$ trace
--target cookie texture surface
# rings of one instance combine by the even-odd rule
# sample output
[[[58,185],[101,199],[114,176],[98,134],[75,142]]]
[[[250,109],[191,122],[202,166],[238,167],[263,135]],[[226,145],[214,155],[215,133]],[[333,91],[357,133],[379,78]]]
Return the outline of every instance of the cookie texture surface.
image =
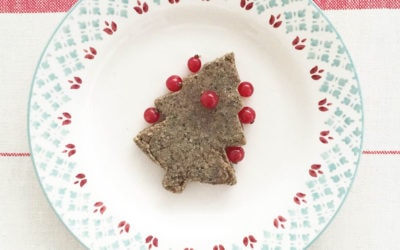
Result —
[[[179,91],[167,94],[155,100],[155,106],[161,115],[160,121],[141,131],[134,139],[139,148],[166,171],[162,184],[164,188],[175,193],[182,192],[188,182],[194,181],[213,184],[225,184],[232,185],[236,183],[235,171],[226,155],[225,148],[231,146],[240,146],[245,144],[245,140],[242,125],[238,118],[238,113],[243,106],[240,96],[237,90],[240,80],[236,67],[234,53],[229,53],[211,62],[205,64],[198,73],[183,78],[182,87]],[[200,97],[203,91],[211,90],[218,94],[219,100],[218,105],[212,109],[205,109],[200,102]]]

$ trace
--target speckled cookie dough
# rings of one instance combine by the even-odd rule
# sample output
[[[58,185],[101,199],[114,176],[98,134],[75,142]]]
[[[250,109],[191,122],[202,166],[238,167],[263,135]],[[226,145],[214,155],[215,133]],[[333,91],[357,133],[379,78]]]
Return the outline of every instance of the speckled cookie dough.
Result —
[[[230,146],[241,146],[246,143],[241,122],[238,117],[238,112],[244,107],[237,89],[240,83],[240,79],[236,68],[234,54],[230,53],[204,65],[199,72],[183,78],[181,90],[169,93],[155,100],[155,106],[161,116],[159,121],[139,133],[133,140],[148,157],[167,171],[162,182],[164,188],[175,193],[182,192],[188,182],[193,181],[214,184],[225,184],[232,185],[236,183],[235,170],[227,157],[225,149]],[[218,103],[216,107],[211,109],[205,108],[200,102],[200,96],[208,89],[218,94]]]

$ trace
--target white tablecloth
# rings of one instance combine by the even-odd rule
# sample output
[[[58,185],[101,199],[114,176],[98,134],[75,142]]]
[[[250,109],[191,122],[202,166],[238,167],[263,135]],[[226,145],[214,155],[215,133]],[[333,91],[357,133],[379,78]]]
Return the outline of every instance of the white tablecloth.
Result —
[[[400,189],[397,185],[400,181],[400,62],[400,9],[386,9],[325,10],[326,14],[341,35],[351,54],[360,79],[364,103],[365,120],[364,151],[355,181],[344,205],[328,228],[312,245],[310,249],[334,250],[339,249],[400,249],[400,217],[396,214],[400,209]],[[61,250],[84,249],[59,220],[50,207],[41,189],[29,155],[27,128],[27,105],[31,80],[38,59],[47,41],[57,25],[65,15],[64,11],[56,13],[0,13],[0,193],[0,249],[56,249]]]

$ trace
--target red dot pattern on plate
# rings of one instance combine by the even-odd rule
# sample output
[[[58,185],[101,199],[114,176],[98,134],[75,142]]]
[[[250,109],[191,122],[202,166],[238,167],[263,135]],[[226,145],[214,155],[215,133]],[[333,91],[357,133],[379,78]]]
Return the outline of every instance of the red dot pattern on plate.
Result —
[[[137,0],[137,5],[133,7],[134,11],[138,14],[140,14],[140,15],[148,12],[149,8],[148,4],[145,2],[142,3],[140,0]]]
[[[61,121],[61,125],[63,126],[71,124],[72,120],[71,121],[72,117],[71,114],[67,112],[63,112],[62,115],[57,117],[57,119]]]
[[[116,32],[118,27],[117,28],[117,24],[113,21],[109,22],[107,21],[103,22],[105,23],[105,28],[103,30],[106,34],[111,35],[112,35]]]
[[[94,208],[93,213],[95,213],[99,212],[100,214],[104,214],[107,208],[106,207],[103,202],[99,201],[95,203],[94,206],[95,210]]]
[[[240,7],[246,10],[251,10],[253,8],[254,4],[252,1],[246,0],[241,0],[240,3]]]
[[[307,203],[306,198],[305,200],[306,194],[299,192],[297,193],[296,194],[293,199],[296,204],[301,205],[303,203]]]
[[[93,47],[88,47],[90,48],[86,49],[83,50],[85,54],[84,57],[85,58],[91,60],[93,60],[97,54],[97,50]]]
[[[158,238],[153,236],[154,235],[150,235],[145,238],[145,242],[147,245],[149,250],[153,248],[154,247],[158,247],[159,241],[158,243]]]
[[[130,224],[125,221],[120,221],[118,225],[119,232],[120,234],[125,233],[129,233],[130,229]]]
[[[305,42],[308,40],[305,38],[301,39],[299,36],[295,36],[297,37],[292,41],[292,46],[297,50],[302,50],[306,47]]]
[[[75,145],[70,143],[70,144],[65,145],[65,149],[61,152],[67,154],[68,158],[69,157],[73,156],[76,152],[76,148]]]
[[[331,140],[335,139],[330,135],[330,131],[328,130],[323,130],[325,131],[321,131],[320,134],[319,140],[324,144],[328,144],[330,140]]]
[[[278,28],[282,25],[281,14],[276,15],[278,16],[271,15],[269,20],[269,24],[274,28]]]
[[[81,78],[77,76],[74,76],[73,79],[69,80],[68,81],[69,85],[70,83],[70,89],[78,89],[82,86],[81,85],[83,82]]]
[[[103,32],[111,36],[118,30],[118,24],[114,21],[104,20]],[[133,8],[134,12],[140,15],[149,12],[149,7],[148,2],[138,0]],[[268,23],[271,27],[275,29],[281,28],[283,23],[281,14],[270,15]],[[303,38],[296,36],[291,43],[295,50],[302,51],[306,46],[307,38]],[[324,70],[317,65],[310,69],[309,73],[312,80],[317,81],[323,77]],[[322,167],[320,164],[314,164],[309,168],[308,173],[312,178],[316,178],[323,174]],[[64,112],[56,118],[60,121],[62,126],[69,125],[72,123],[72,115],[68,112]],[[75,174],[75,179],[73,184],[77,185],[82,188],[87,184],[88,180],[84,173]],[[280,215],[273,219],[273,226],[277,229],[285,229],[285,225],[287,220],[284,216]],[[318,110],[322,112],[329,112],[329,108],[332,104],[326,97],[318,101]],[[98,52],[95,47],[91,46],[83,50],[85,59],[94,60]],[[79,76],[75,76],[68,81],[70,89],[77,89],[81,88],[83,81]],[[328,144],[330,140],[334,139],[329,130],[324,130],[320,132],[319,141],[324,144]],[[96,201],[94,205],[93,213],[105,214],[107,208],[102,201]],[[150,235],[145,238],[148,249],[158,247],[158,238]],[[257,241],[254,236],[250,235],[243,238],[243,246],[253,248]],[[68,157],[73,156],[76,152],[75,144],[70,143],[65,145],[63,152]],[[299,205],[306,203],[306,194],[298,191],[293,198],[294,202]],[[130,224],[123,220],[118,223],[119,234],[129,233],[130,229]],[[250,0],[240,0],[239,6],[245,10],[251,10],[255,4]],[[226,250],[222,244],[218,244],[213,247],[213,250]],[[179,0],[168,0],[170,4],[174,4],[179,3]],[[183,250],[194,250],[194,248],[187,247]],[[195,67],[194,72],[199,71]]]
[[[219,245],[215,245],[213,248],[213,250],[225,250],[225,248],[222,244],[218,244]]]
[[[257,244],[257,242],[256,238],[252,235],[251,235],[244,237],[242,241],[244,246],[247,247],[251,247],[249,248],[253,249],[255,245],[256,242]]]
[[[326,99],[328,98],[323,98],[325,99],[321,99],[318,103],[318,108],[321,112],[325,112],[329,111],[329,106],[330,106],[333,104]]]
[[[321,165],[319,164],[315,164],[311,165],[311,166],[309,170],[309,174],[311,177],[315,177],[315,178],[324,173],[321,169]]]
[[[311,78],[316,81],[321,79],[322,78],[322,74],[324,71],[324,69],[320,69],[318,66],[314,66],[310,71]]]
[[[273,223],[274,227],[278,229],[278,228],[285,229],[285,222],[287,221],[286,218],[280,215],[276,217],[273,221]]]
[[[75,179],[74,184],[78,184],[81,188],[84,187],[87,182],[87,179],[85,174],[81,173],[80,173],[75,176],[76,181]]]

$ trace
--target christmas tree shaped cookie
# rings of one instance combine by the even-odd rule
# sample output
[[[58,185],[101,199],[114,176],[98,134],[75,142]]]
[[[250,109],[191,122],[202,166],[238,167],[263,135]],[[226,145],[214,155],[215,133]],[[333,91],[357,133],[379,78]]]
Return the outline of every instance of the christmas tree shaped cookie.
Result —
[[[172,92],[165,95],[155,100],[155,108],[149,108],[145,113],[145,119],[153,124],[139,133],[134,139],[139,148],[166,171],[162,184],[167,190],[177,193],[183,191],[187,183],[191,181],[214,184],[225,184],[232,185],[236,183],[235,169],[231,166],[243,158],[244,152],[241,146],[246,143],[242,123],[252,123],[256,115],[250,107],[243,107],[241,96],[250,96],[253,90],[251,84],[245,82],[241,83],[235,64],[234,54],[230,53],[207,64],[200,69],[201,62],[198,57],[194,57],[188,62],[189,69],[193,72],[198,72],[182,79],[177,76],[171,76],[167,81],[167,86]]]

